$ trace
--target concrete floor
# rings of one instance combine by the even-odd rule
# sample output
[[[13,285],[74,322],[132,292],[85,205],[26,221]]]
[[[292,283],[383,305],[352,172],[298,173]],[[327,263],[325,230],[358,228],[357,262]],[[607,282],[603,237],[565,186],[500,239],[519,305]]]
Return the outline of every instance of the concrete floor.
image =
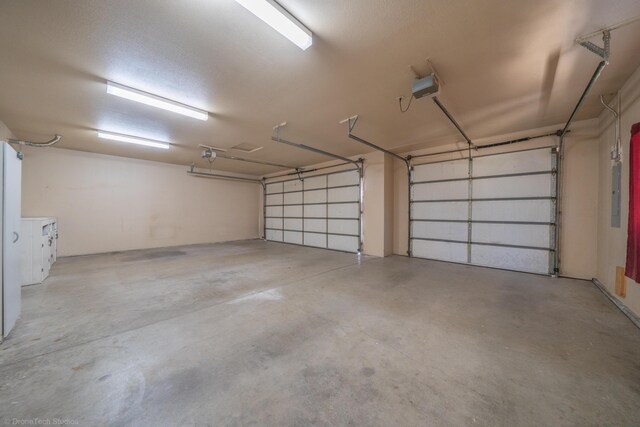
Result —
[[[640,332],[591,283],[399,257],[362,259],[350,254],[258,241],[149,250],[59,259],[46,283],[23,288],[23,315],[8,340],[0,346],[0,415],[5,419],[68,419],[91,425],[309,425],[638,425],[640,421]]]

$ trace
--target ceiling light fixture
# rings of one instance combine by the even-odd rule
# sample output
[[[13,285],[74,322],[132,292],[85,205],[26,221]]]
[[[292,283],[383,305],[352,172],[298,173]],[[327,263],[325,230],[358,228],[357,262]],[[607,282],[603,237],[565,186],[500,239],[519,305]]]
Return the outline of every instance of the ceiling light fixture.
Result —
[[[202,110],[189,106],[167,99],[118,84],[113,82],[107,81],[107,93],[144,104],[180,114],[204,121],[208,120],[209,115],[207,111]]]
[[[156,148],[167,149],[171,148],[169,143],[126,135],[113,133],[110,132],[98,131],[98,137],[104,139],[135,144],[140,145]]]
[[[303,50],[305,50],[312,45],[312,33],[294,17],[273,0],[235,0],[237,2],[273,28]]]

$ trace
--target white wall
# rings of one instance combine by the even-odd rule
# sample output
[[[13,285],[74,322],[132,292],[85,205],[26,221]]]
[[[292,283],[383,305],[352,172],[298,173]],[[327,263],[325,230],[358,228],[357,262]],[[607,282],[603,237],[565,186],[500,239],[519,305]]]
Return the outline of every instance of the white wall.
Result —
[[[58,249],[60,256],[76,255],[125,250],[259,238],[259,202],[262,192],[260,184],[192,177],[186,174],[187,167],[155,162],[54,148],[26,148],[23,166],[22,216],[53,216],[58,218],[60,239]]]
[[[616,265],[624,268],[626,261],[626,251],[628,224],[629,202],[629,165],[628,160],[631,125],[640,121],[640,67],[623,86],[621,90],[621,102],[622,106],[621,121],[621,140],[623,144],[623,151],[621,199],[621,228],[611,228],[611,168],[612,164],[609,153],[615,138],[615,126],[610,112],[604,111],[600,117],[599,164],[599,173],[601,178],[599,183],[598,240],[597,269],[597,278],[614,296]],[[627,277],[627,293],[626,298],[618,297],[623,303],[640,316],[640,285]]]
[[[3,294],[2,285],[3,269],[2,262],[0,262],[0,343],[4,340],[2,335],[4,315],[3,312],[3,307],[4,305],[2,299]],[[2,191],[2,185],[0,182],[0,259],[1,261],[3,256],[2,231],[2,215],[3,209],[2,202],[3,198]],[[10,130],[6,126],[1,120],[0,123],[0,140],[5,140],[10,138],[14,138],[14,136]],[[0,164],[0,178],[2,171],[2,167]]]

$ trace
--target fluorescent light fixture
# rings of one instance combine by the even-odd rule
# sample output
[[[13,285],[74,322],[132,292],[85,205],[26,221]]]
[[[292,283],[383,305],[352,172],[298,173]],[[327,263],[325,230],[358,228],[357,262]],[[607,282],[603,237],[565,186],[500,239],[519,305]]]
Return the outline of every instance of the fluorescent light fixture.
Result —
[[[273,28],[303,50],[305,50],[312,45],[312,33],[276,2],[272,0],[235,0],[237,2]]]
[[[154,107],[170,111],[204,121],[208,120],[209,115],[207,111],[198,109],[170,100],[151,94],[147,93],[112,82],[107,81],[107,93]]]
[[[140,145],[157,148],[166,149],[171,148],[169,143],[142,138],[127,135],[112,133],[110,132],[98,131],[98,137],[104,139],[135,144]]]

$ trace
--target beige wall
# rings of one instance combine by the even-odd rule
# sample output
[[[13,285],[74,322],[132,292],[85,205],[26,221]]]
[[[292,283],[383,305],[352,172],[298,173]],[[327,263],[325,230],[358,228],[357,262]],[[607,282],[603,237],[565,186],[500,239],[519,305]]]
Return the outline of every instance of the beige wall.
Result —
[[[377,256],[381,257],[386,256],[385,251],[385,216],[386,212],[384,203],[385,199],[385,161],[384,154],[380,152],[373,152],[364,156],[363,205],[363,253],[369,255]]]
[[[255,238],[259,237],[259,202],[262,192],[259,184],[193,177],[186,174],[187,167],[55,148],[34,148],[25,150],[22,189],[22,216],[55,216],[59,223],[59,255],[63,256],[189,244],[206,243]]]
[[[563,196],[562,203],[563,221],[561,229],[561,275],[587,279],[594,277],[596,269],[596,239],[597,211],[598,155],[597,120],[589,120],[575,123],[572,127],[572,131],[566,139],[563,178]],[[392,251],[396,254],[405,255],[407,251],[408,220],[407,209],[407,173],[400,161],[395,161],[395,184],[394,247]],[[479,145],[552,132],[558,129],[560,125],[475,140]],[[547,137],[510,146],[483,150],[483,154],[557,144],[557,137]],[[454,144],[430,149],[414,151],[407,154],[416,155],[432,152],[446,151],[463,145]],[[449,154],[413,160],[414,164],[431,161],[461,157]]]
[[[392,229],[394,211],[393,182],[393,162],[391,157],[380,152],[372,152],[363,156],[365,160],[364,167],[363,216],[363,252],[368,255],[383,257],[391,255],[393,248],[393,227]]]
[[[621,140],[623,144],[621,219],[621,228],[612,228],[610,224],[611,218],[611,168],[612,164],[609,152],[614,142],[615,128],[611,113],[604,111],[600,117],[599,168],[600,180],[598,189],[599,195],[597,275],[598,280],[605,285],[610,292],[614,294],[616,266],[625,267],[629,205],[629,166],[628,159],[631,125],[640,121],[640,69],[638,69],[624,85],[621,90],[621,102],[622,106],[621,123]],[[627,293],[626,298],[617,297],[636,314],[640,315],[640,285],[627,277]]]

